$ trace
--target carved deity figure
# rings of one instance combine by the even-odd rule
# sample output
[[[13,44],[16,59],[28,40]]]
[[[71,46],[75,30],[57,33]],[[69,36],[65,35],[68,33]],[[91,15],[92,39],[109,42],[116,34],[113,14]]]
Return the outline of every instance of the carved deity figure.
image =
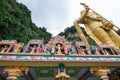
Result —
[[[37,54],[40,53],[40,46],[39,44],[36,48],[36,52]]]
[[[70,76],[66,73],[66,69],[64,65],[65,64],[60,63],[58,69],[58,74],[56,75],[55,80],[69,80]]]
[[[79,17],[78,21],[77,19],[78,23],[81,23],[85,25],[87,33],[88,33],[93,40],[96,40],[94,41],[98,44],[104,44],[102,43],[107,44],[109,44],[107,45],[113,46],[119,49],[120,49],[120,38],[113,29],[114,25],[109,21],[104,18],[95,12],[96,11],[90,10],[90,8],[86,5],[84,3],[85,10],[82,10],[81,13],[81,17]]]
[[[57,46],[57,51],[58,49],[57,54],[61,54],[61,45],[59,43]]]

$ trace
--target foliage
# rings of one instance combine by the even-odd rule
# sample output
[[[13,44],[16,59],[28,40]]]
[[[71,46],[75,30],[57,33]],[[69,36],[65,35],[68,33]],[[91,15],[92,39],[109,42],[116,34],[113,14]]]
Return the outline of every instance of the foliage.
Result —
[[[0,40],[7,39],[13,39],[26,43],[31,39],[39,39],[44,38],[45,42],[47,42],[51,36],[52,35],[48,32],[47,32],[45,27],[41,28],[42,27],[38,27],[32,22],[31,17],[31,12],[26,6],[21,3],[16,2],[16,0],[0,0],[0,11],[1,9],[0,14]]]
[[[67,27],[65,30],[64,28],[64,32],[61,32],[57,35],[61,36],[65,36],[66,39],[73,42],[74,41],[81,41],[80,36],[78,35],[76,30],[74,26],[70,26],[72,27]],[[95,41],[92,40],[87,34],[84,28],[82,27],[80,27],[86,37],[86,38],[88,41],[90,45],[96,45]]]
[[[63,30],[65,31],[58,34],[61,36],[65,36],[66,39],[70,41],[75,40],[80,40],[79,36],[76,34],[76,28],[75,30],[74,26],[70,26],[72,27],[67,27],[67,28]]]
[[[116,31],[119,36],[120,34],[120,30],[118,30]]]
[[[91,39],[89,35],[87,38],[87,39],[90,45],[96,45],[96,43],[92,38]]]

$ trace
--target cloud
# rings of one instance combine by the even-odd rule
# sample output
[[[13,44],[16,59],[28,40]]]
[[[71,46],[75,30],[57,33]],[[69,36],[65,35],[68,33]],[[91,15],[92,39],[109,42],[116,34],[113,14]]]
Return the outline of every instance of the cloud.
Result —
[[[104,0],[18,0],[18,2],[20,2],[24,4],[31,10],[32,14],[32,19],[35,24],[40,27],[46,27],[48,32],[53,33],[51,34],[56,35],[60,32],[63,31],[66,27],[74,25],[73,24],[74,20],[75,20],[80,16],[80,12],[83,8],[84,7],[80,5],[80,2],[83,2],[87,4],[93,9],[109,20],[112,20],[115,24],[120,25],[120,16],[119,18],[120,10],[120,4],[119,6],[120,1],[118,0],[109,0],[109,2]]]
[[[68,17],[68,14],[70,14],[69,11],[65,10],[67,9],[65,8],[70,6],[66,5],[67,2],[64,0],[58,0],[60,1],[56,0],[30,0],[32,1],[26,0],[19,0],[19,2],[21,2],[28,6],[28,7],[32,12],[32,19],[35,24],[40,27],[44,27],[43,26],[47,28],[48,31],[55,35],[59,34],[57,33],[63,30],[64,28],[62,27],[66,27],[68,26],[64,24],[67,24],[65,23]]]

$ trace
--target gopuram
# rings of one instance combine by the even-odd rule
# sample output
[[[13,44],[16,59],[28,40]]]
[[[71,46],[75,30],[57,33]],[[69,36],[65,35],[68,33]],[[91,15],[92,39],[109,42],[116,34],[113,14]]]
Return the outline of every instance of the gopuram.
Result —
[[[119,28],[114,24],[106,19],[96,12],[90,8],[90,7],[83,3],[80,5],[84,6],[85,10],[81,11],[81,16],[73,22],[77,31],[80,36],[82,41],[77,42],[73,43],[66,40],[65,37],[59,36],[52,37],[46,45],[43,40],[35,39],[29,41],[28,43],[29,44],[19,43],[15,40],[4,40],[0,41],[0,66],[1,66],[3,70],[1,72],[6,75],[5,79],[3,78],[2,80],[23,80],[19,78],[25,75],[30,74],[30,69],[34,67],[40,67],[44,68],[45,67],[53,67],[58,69],[56,70],[55,70],[53,74],[55,74],[54,78],[50,79],[44,79],[47,80],[86,80],[85,75],[83,75],[82,70],[83,67],[88,67],[87,73],[84,74],[90,73],[92,77],[93,76],[97,78],[93,80],[120,80],[117,78],[118,79],[113,79],[108,75],[110,74],[116,70],[119,69],[120,63],[120,36],[114,31],[114,27],[115,27]],[[86,31],[88,34],[97,44],[96,46],[90,46],[82,31],[80,28],[79,24],[84,24],[85,26]],[[67,73],[69,73],[75,72],[71,70],[67,72],[67,67],[76,67],[74,68],[82,67],[81,70],[81,76],[80,74],[75,78],[71,78],[73,77]],[[45,80],[43,79],[23,79],[26,80]],[[114,70],[110,68],[114,66]],[[44,73],[46,72],[47,74],[47,71],[43,71]],[[93,79],[86,79],[88,80],[92,80]],[[0,76],[1,78],[1,73]]]

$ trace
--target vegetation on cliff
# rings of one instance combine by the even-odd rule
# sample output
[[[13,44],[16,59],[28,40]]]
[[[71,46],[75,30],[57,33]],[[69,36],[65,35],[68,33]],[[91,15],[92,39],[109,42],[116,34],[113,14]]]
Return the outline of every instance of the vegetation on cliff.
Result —
[[[0,0],[0,40],[7,39],[13,39],[17,40],[21,42],[27,43],[30,39],[44,39],[46,43],[47,41],[51,37],[51,33],[47,32],[45,27],[40,27],[39,25],[39,27],[34,24],[31,19],[31,12],[24,4],[20,3],[19,3],[15,0]]]

